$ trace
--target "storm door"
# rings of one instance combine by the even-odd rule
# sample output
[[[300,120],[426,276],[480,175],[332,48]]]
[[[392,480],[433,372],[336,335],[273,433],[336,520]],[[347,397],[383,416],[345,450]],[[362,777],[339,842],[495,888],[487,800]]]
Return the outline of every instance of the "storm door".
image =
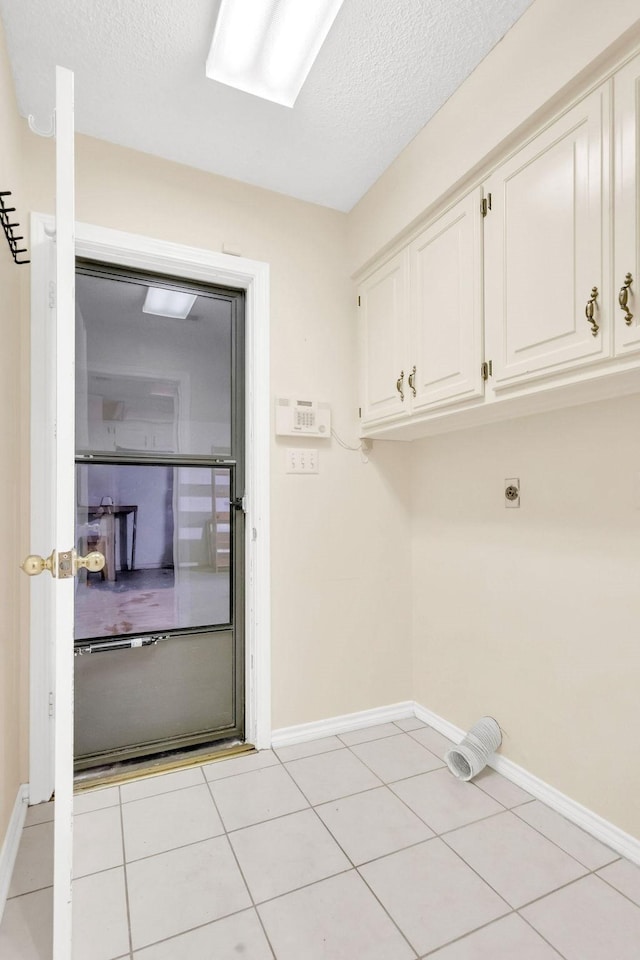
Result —
[[[76,263],[76,535],[83,552],[98,550],[106,557],[102,571],[82,571],[75,588],[75,770],[244,737],[244,554],[244,293],[80,260]]]

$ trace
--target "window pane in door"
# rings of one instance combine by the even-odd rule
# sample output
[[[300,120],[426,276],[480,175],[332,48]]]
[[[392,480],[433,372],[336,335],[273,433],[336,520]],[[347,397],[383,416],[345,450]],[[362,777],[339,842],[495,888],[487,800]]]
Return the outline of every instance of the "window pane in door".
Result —
[[[140,453],[147,455],[226,456],[231,455],[231,388],[232,336],[234,301],[223,296],[170,289],[155,284],[78,272],[76,278],[76,444],[78,451]],[[166,317],[163,313],[186,314]]]
[[[105,554],[106,566],[99,574],[80,570],[76,586],[75,639],[79,640],[230,624],[231,589],[231,520],[230,511],[231,467],[168,466],[120,464],[78,464],[77,473],[76,544],[81,555],[95,549]]]

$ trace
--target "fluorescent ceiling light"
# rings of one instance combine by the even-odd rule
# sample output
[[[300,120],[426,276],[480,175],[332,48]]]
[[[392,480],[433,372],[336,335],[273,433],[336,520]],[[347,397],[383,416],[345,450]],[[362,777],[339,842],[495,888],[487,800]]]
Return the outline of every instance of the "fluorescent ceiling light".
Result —
[[[177,319],[186,319],[198,296],[181,292],[160,288],[149,287],[146,296],[142,309],[144,313]]]
[[[206,67],[207,77],[279,104],[292,107],[344,0],[222,0]]]

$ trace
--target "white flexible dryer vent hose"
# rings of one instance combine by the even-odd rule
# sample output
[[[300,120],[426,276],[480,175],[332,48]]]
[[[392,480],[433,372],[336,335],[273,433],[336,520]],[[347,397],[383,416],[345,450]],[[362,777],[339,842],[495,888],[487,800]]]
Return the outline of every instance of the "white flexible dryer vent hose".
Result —
[[[444,757],[446,763],[452,773],[458,778],[465,781],[471,780],[475,776],[485,767],[490,757],[501,744],[502,738],[499,724],[491,717],[482,717],[470,730],[459,745],[448,750]]]

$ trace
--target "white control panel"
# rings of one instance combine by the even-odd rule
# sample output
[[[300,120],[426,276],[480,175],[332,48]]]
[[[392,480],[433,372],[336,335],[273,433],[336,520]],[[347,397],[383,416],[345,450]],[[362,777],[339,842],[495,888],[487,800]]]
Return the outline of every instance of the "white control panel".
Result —
[[[320,404],[316,400],[278,397],[276,401],[276,435],[283,436],[297,436],[325,438],[329,439],[331,434],[331,417],[329,404]]]

